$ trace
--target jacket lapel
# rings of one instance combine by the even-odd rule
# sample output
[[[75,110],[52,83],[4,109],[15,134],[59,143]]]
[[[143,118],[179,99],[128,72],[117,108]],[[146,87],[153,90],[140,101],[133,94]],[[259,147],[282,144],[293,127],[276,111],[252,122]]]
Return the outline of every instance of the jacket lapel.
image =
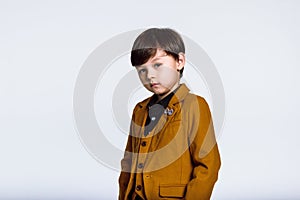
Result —
[[[162,134],[159,133],[164,131],[164,130],[168,125],[171,120],[172,122],[172,120],[176,114],[178,110],[175,106],[171,106],[173,107],[168,107],[168,109],[173,110],[172,116],[165,113],[162,115],[159,121],[153,130],[153,136],[151,144],[151,148],[150,151],[155,151],[158,147],[160,140],[166,135]]]
[[[166,112],[163,114],[162,115],[159,121],[153,130],[153,136],[151,144],[151,148],[150,151],[154,151],[158,148],[161,138],[166,137],[171,137],[168,135],[160,134],[160,132],[164,132],[164,130],[173,119],[176,115],[176,113],[181,111],[180,103],[185,97],[188,94],[189,90],[186,86],[185,84],[182,84],[178,90],[176,92],[170,101],[167,108],[171,112]]]

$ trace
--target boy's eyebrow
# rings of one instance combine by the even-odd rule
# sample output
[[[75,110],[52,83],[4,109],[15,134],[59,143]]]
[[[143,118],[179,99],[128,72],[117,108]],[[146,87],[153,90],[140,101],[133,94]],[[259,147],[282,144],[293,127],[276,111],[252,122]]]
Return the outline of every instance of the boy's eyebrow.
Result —
[[[162,58],[163,57],[167,56],[166,55],[162,55],[160,56],[155,58],[151,61],[152,63]],[[139,68],[140,67],[144,67],[147,65],[138,65],[140,66],[135,66]]]
[[[152,63],[156,61],[161,59],[162,58],[166,56],[164,55],[160,56],[155,58],[151,61]]]
[[[157,61],[158,60],[162,58],[164,56],[159,56],[161,57],[158,57],[152,60],[151,62]]]

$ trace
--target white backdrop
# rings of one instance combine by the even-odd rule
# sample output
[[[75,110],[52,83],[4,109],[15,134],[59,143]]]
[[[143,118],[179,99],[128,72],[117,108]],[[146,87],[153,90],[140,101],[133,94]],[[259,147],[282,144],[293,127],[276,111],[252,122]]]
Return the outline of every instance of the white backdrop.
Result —
[[[0,123],[0,199],[116,199],[118,190],[117,179],[119,173],[105,167],[96,161],[83,147],[75,129],[72,107],[72,99],[76,78],[83,63],[96,47],[113,36],[126,31],[153,26],[173,28],[194,40],[206,51],[216,65],[224,85],[226,97],[226,122],[219,143],[220,152],[222,157],[222,166],[212,199],[299,199],[300,138],[298,125],[300,116],[299,102],[300,98],[299,60],[300,44],[300,2],[295,0],[279,1],[240,1],[236,0],[203,2],[173,1],[148,1],[141,5],[139,1],[27,1],[15,1],[1,0],[0,5]]]

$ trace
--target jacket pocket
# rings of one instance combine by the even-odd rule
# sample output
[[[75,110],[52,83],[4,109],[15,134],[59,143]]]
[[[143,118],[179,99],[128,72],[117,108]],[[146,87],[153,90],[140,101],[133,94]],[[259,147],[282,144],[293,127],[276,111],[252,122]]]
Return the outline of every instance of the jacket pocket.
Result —
[[[163,184],[159,186],[159,196],[161,197],[178,198],[183,198],[185,194],[186,186],[185,184]]]

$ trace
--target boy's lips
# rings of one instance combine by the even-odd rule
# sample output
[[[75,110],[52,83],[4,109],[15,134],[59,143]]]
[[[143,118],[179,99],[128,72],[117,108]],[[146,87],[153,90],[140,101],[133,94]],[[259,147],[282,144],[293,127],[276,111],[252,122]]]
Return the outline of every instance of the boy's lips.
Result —
[[[153,87],[158,86],[160,84],[158,83],[151,83],[150,86]]]

